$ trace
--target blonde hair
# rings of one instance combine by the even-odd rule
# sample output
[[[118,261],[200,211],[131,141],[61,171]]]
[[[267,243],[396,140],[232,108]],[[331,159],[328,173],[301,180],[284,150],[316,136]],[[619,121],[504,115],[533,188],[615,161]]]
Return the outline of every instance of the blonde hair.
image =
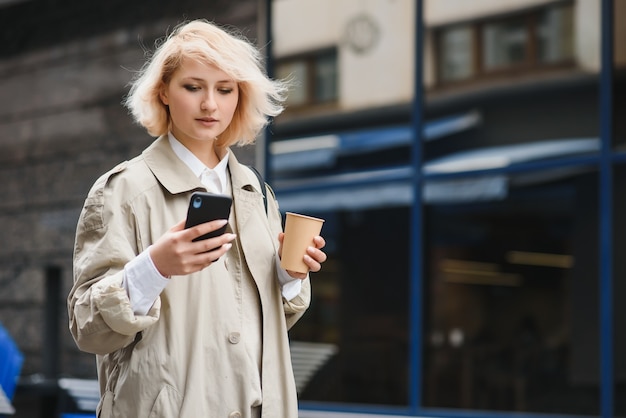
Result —
[[[162,88],[170,82],[172,75],[186,58],[217,67],[235,80],[239,88],[239,100],[231,124],[220,136],[217,143],[218,146],[243,145],[253,143],[258,133],[268,124],[268,118],[281,114],[288,87],[285,81],[269,79],[262,67],[262,58],[259,50],[242,36],[227,30],[205,20],[201,19],[179,24],[156,49],[154,53],[141,69],[132,83],[129,93],[123,103],[129,110],[135,121],[146,129],[150,135],[157,137],[166,134],[170,127],[170,118],[168,108],[162,102],[159,95]]]

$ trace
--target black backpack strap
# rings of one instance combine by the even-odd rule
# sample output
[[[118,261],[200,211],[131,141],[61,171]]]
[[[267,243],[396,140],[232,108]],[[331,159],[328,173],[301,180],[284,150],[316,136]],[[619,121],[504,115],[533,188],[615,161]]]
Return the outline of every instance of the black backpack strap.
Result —
[[[268,210],[267,205],[267,192],[265,184],[265,182],[262,176],[256,168],[250,165],[251,166],[248,166],[251,170],[256,176],[259,182],[263,197],[263,201],[266,214]]]

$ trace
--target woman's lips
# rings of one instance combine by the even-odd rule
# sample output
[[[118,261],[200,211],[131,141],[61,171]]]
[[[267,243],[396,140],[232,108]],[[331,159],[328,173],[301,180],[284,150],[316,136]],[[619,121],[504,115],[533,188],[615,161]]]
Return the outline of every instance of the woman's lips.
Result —
[[[196,120],[205,125],[211,125],[215,124],[218,120],[214,118],[199,118]]]

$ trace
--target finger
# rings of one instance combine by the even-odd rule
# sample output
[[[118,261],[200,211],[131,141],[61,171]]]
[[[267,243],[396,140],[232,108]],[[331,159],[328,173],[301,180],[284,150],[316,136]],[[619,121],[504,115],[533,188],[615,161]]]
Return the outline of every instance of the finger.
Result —
[[[216,231],[221,228],[225,226],[229,221],[225,219],[216,219],[216,220],[199,224],[188,229],[196,237],[198,237],[207,234],[210,232]]]
[[[217,261],[232,248],[232,243],[226,243],[221,246],[215,250],[210,252],[211,263],[213,263]]]
[[[221,248],[225,245],[230,243],[236,238],[236,234],[229,233],[225,233],[217,237],[197,241],[193,243],[194,247],[194,253],[199,254],[207,253],[212,252]],[[231,247],[229,247],[224,251],[226,251]]]
[[[172,227],[171,227],[170,231],[174,232],[183,230],[185,225],[185,219],[183,219],[180,221]]]
[[[316,236],[314,239],[314,243],[316,247],[316,248],[320,249],[324,247],[325,247],[326,243],[324,238],[320,236]]]
[[[321,264],[327,260],[327,256],[324,252],[317,248],[312,247],[308,247],[307,250],[308,255],[317,262]]]
[[[196,225],[185,230],[187,240],[192,241],[210,233],[216,231],[225,226],[229,222],[225,219],[216,219],[216,220]],[[224,228],[222,231],[226,230]],[[214,233],[210,235],[215,235]]]
[[[278,236],[279,245],[278,249],[278,253],[279,257],[282,257],[283,246],[284,238],[284,233],[280,232]]]
[[[303,273],[297,272],[290,270],[286,270],[286,271],[291,277],[302,280],[306,278],[307,274],[308,273]]]
[[[309,268],[311,272],[317,272],[321,270],[321,263],[320,263],[308,255],[304,255],[304,261],[305,263]]]
[[[205,252],[198,255],[198,259],[196,260],[196,264],[201,264],[203,268],[207,267],[216,262],[233,247],[231,243],[227,243],[211,251]]]

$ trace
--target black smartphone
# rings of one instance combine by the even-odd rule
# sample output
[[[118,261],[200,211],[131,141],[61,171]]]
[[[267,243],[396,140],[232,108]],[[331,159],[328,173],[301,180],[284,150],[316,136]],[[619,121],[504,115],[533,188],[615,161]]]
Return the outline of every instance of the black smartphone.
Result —
[[[213,194],[205,192],[194,192],[190,199],[185,226],[187,228],[203,223],[219,219],[228,219],[230,214],[232,199],[229,195]],[[192,241],[196,241],[218,236],[226,232],[226,224],[221,228],[196,238]]]

